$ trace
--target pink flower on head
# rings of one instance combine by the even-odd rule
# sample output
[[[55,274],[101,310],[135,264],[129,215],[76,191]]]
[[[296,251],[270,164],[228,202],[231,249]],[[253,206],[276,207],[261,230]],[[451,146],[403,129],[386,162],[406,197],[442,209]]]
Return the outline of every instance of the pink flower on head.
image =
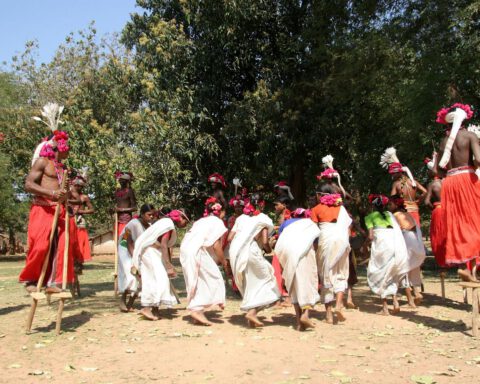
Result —
[[[343,201],[341,195],[339,194],[326,194],[328,195],[323,195],[320,199],[320,203],[329,207],[338,206],[342,205]]]
[[[472,118],[474,113],[470,105],[466,104],[456,103],[454,104],[448,108],[443,108],[438,111],[437,114],[436,122],[442,124],[449,124],[446,120],[446,116],[455,109],[459,108],[464,110],[467,116],[467,120],[471,119]]]
[[[57,141],[57,148],[59,152],[68,152],[70,148],[69,147],[67,143],[67,140],[63,139],[61,139]]]
[[[318,180],[325,179],[331,179],[337,176],[338,174],[338,173],[335,169],[329,168],[326,169],[326,170],[320,173],[317,177]]]
[[[44,157],[49,159],[51,160],[55,159],[55,153],[51,144],[47,143],[45,144],[44,144],[40,152],[40,157]]]
[[[243,213],[246,215],[253,215],[254,211],[255,213],[255,208],[252,204],[248,203],[248,205],[247,203],[243,209]]]

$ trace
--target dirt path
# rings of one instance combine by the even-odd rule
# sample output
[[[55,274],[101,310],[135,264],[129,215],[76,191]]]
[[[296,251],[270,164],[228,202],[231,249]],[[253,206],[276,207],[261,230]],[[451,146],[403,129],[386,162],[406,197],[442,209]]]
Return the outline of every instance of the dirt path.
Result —
[[[480,342],[470,336],[470,305],[463,305],[461,292],[453,275],[447,281],[447,300],[440,299],[440,286],[435,275],[425,277],[425,303],[418,311],[403,309],[399,316],[384,317],[375,314],[380,308],[378,299],[370,294],[363,275],[354,294],[361,310],[347,311],[347,323],[330,326],[323,322],[324,314],[322,305],[312,314],[317,320],[315,330],[302,333],[293,330],[294,308],[272,309],[263,312],[267,325],[263,330],[246,329],[243,316],[239,311],[240,300],[230,294],[225,311],[214,313],[215,325],[210,328],[191,325],[185,309],[185,294],[181,276],[175,282],[184,303],[176,308],[162,311],[164,317],[155,323],[143,320],[136,314],[123,314],[118,312],[112,293],[112,262],[108,259],[97,259],[87,266],[81,279],[83,298],[68,302],[64,313],[63,332],[58,338],[54,334],[54,322],[57,305],[54,301],[51,307],[41,303],[34,321],[34,334],[24,335],[24,324],[31,301],[16,281],[16,274],[24,264],[21,260],[10,261],[0,260],[0,383],[144,383],[154,381],[165,383],[431,383],[477,383],[480,376]]]

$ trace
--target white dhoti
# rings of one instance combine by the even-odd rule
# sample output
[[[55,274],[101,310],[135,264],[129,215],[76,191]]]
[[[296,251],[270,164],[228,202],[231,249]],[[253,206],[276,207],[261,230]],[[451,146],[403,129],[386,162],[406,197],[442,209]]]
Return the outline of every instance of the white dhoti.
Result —
[[[318,270],[321,284],[321,298],[324,303],[327,304],[335,300],[335,294],[346,291],[348,287],[349,267],[349,254],[350,250],[349,235],[349,227],[352,221],[344,207],[341,208],[336,222],[332,223],[331,222],[319,223],[320,232],[317,255]]]
[[[300,219],[286,226],[279,238],[275,247],[275,252],[283,269],[282,275],[285,281],[285,284],[293,303],[303,307],[312,306],[320,300],[318,292],[318,274],[313,245],[314,240],[319,236],[320,232],[317,225],[309,219]]]
[[[415,231],[402,230],[403,234],[408,253],[408,259],[409,271],[407,275],[403,281],[403,285],[405,288],[413,286],[414,287],[419,287],[422,285],[421,270],[420,268],[424,261],[426,257],[425,249],[422,238],[421,232],[417,226]]]
[[[244,311],[269,305],[279,300],[280,295],[274,274],[273,266],[264,258],[262,251],[255,239],[263,228],[273,229],[273,224],[270,218],[262,213],[256,216],[250,217],[242,215],[237,219],[239,226],[236,221],[232,231],[236,233],[230,245],[230,260],[235,281],[243,298],[240,309]]]
[[[141,267],[140,269],[142,285],[141,305],[149,307],[153,306],[157,307],[163,305],[170,307],[179,303],[172,292],[169,278],[164,266],[161,253],[157,249],[150,247],[143,254],[141,258]]]
[[[392,295],[396,295],[400,281],[405,277],[409,270],[408,261],[408,254],[403,235],[394,217],[390,214],[393,228],[374,228],[374,238],[371,248],[371,254],[367,270],[367,279],[369,287],[374,293],[379,295],[383,298]]]
[[[189,232],[185,235],[180,248],[180,260],[182,267],[186,285],[188,302],[187,309],[197,311],[216,305],[223,307],[225,303],[225,284],[219,268],[214,261],[213,244],[223,236],[227,230],[222,221],[218,217],[212,216],[208,216],[195,222]]]
[[[176,233],[174,224],[172,220],[168,218],[164,218],[159,220],[139,236],[135,244],[135,248],[132,263],[135,268],[140,271],[142,286],[141,305],[147,307],[159,307],[160,305],[171,306],[178,304],[178,301],[172,291],[169,278],[162,260],[162,253],[157,249],[152,247],[159,239],[163,235],[171,231],[172,234],[166,247],[172,247],[176,240]]]
[[[126,291],[130,291],[132,292],[138,290],[138,282],[135,276],[131,273],[132,263],[132,258],[126,247],[119,245],[118,248],[118,278],[118,289],[121,294]]]

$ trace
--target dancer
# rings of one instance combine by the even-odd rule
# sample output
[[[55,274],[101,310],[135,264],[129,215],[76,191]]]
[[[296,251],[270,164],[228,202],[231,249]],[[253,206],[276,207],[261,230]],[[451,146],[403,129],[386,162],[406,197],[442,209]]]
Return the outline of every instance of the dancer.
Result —
[[[226,261],[226,271],[227,279],[231,279],[232,286],[232,290],[237,293],[239,293],[239,289],[236,284],[231,265],[229,253],[231,237],[230,236],[232,229],[235,225],[237,219],[243,215],[243,210],[245,206],[245,201],[241,195],[237,195],[229,201],[229,204],[234,210],[233,216],[232,214],[227,221],[228,235],[226,239],[224,250]],[[234,183],[235,181],[238,179],[234,179]]]
[[[174,293],[169,279],[177,276],[174,268],[169,259],[169,248],[174,245],[177,237],[175,227],[184,228],[187,224],[188,220],[183,212],[179,210],[173,210],[165,216],[168,216],[158,220],[141,234],[135,243],[135,247],[133,255],[133,267],[140,272],[142,289],[141,300],[142,309],[140,312],[147,320],[159,320],[159,307],[163,305],[170,307],[179,303]]]
[[[269,217],[262,213],[254,214],[255,210],[251,204],[247,204],[244,210],[244,215],[240,216],[229,234],[230,246],[230,260],[237,285],[242,295],[243,299],[240,309],[246,312],[246,318],[250,326],[255,327],[260,327],[264,325],[258,318],[257,315],[260,310],[280,300],[280,293],[277,286],[273,268],[263,255],[262,250],[268,253],[272,252],[268,240],[268,234],[273,231],[273,222]]]
[[[191,316],[195,323],[209,326],[213,324],[205,317],[204,310],[216,305],[223,309],[225,302],[225,284],[218,265],[225,265],[222,243],[222,239],[227,230],[222,220],[225,214],[224,208],[215,197],[209,197],[205,204],[205,216],[194,223],[192,227],[186,234],[180,246],[180,258],[186,285],[188,303],[187,307],[191,312]]]
[[[37,116],[35,120],[45,122],[52,132],[49,137],[44,139],[36,148],[31,165],[31,169],[25,180],[25,191],[34,195],[30,211],[28,229],[28,250],[25,266],[19,275],[19,281],[25,284],[28,292],[35,292],[37,289],[36,285],[40,278],[45,258],[49,256],[49,263],[46,271],[45,280],[47,287],[45,293],[57,293],[61,292],[63,276],[65,238],[65,213],[64,202],[67,197],[67,191],[60,188],[64,177],[68,177],[63,161],[67,159],[69,153],[68,136],[66,132],[58,130],[59,119],[64,107],[54,103],[48,103],[43,107],[42,114],[46,119],[47,123]],[[69,246],[67,274],[67,283],[72,283],[74,279],[73,260],[73,247]],[[50,244],[50,236],[57,204],[61,204],[56,228],[50,255],[47,255]],[[69,228],[70,239],[74,238],[74,228]]]
[[[210,183],[211,189],[211,196],[215,197],[222,206],[225,207],[227,206],[227,202],[225,197],[224,192],[227,186],[227,185],[224,178],[221,174],[217,173],[212,173],[208,178],[208,182]]]
[[[115,198],[116,206],[115,211],[118,216],[118,225],[117,232],[119,237],[127,223],[132,219],[132,213],[137,210],[137,205],[134,191],[131,187],[131,183],[133,180],[133,174],[129,172],[121,171],[115,171],[115,177],[120,184],[120,188],[115,191]]]
[[[437,158],[435,155],[431,161],[428,157],[425,161],[427,167],[429,176],[432,180],[427,187],[427,194],[425,200],[425,205],[432,209],[430,225],[430,238],[432,251],[438,266],[441,268],[446,268],[448,267],[445,260],[445,237],[446,229],[444,225],[443,214],[441,203],[441,199],[442,179],[433,173],[435,162]]]
[[[313,244],[320,234],[318,227],[313,221],[305,217],[305,209],[297,209],[293,214],[294,217],[285,221],[279,229],[280,234],[277,242],[275,246],[275,253],[278,257],[283,269],[283,276],[287,289],[296,312],[297,330],[302,331],[315,326],[309,317],[309,311],[320,299],[318,292],[318,277],[317,266]]]
[[[425,197],[427,192],[425,188],[416,180],[414,178],[409,168],[401,164],[396,154],[396,149],[392,147],[386,149],[384,153],[381,157],[380,165],[387,169],[393,180],[393,182],[390,195],[398,195],[404,199],[406,209],[413,217],[419,227],[421,226],[420,221],[419,208],[418,203],[422,201]],[[418,193],[421,195],[417,198]]]
[[[332,303],[336,301],[335,311],[335,315],[338,321],[345,321],[346,319],[342,311],[343,305],[343,297],[348,288],[350,243],[349,242],[349,228],[352,221],[346,210],[342,205],[343,201],[340,194],[336,193],[333,187],[329,184],[325,184],[320,187],[318,192],[320,196],[318,205],[312,209],[311,218],[319,226],[320,230],[317,253],[317,263],[321,286],[321,296],[326,308],[326,321],[330,324],[334,324],[334,315],[332,309]]]
[[[134,254],[135,244],[140,235],[148,228],[153,221],[156,213],[155,208],[151,205],[145,204],[140,207],[140,215],[138,219],[131,220],[124,228],[119,238],[118,251],[118,257],[119,261],[118,268],[118,289],[121,294],[119,305],[121,312],[127,312],[131,311],[135,300],[138,295],[138,282],[136,277],[136,273],[132,273],[132,258]],[[128,299],[128,294],[131,297]]]
[[[91,260],[91,254],[87,229],[84,215],[93,214],[95,211],[88,195],[83,193],[83,189],[87,182],[87,168],[83,168],[81,173],[78,173],[74,178],[70,190],[72,198],[80,204],[72,204],[75,219],[75,223],[77,230],[77,240],[80,258],[76,264],[75,273],[80,274],[82,273],[83,263]]]
[[[324,171],[317,175],[317,180],[322,181],[330,186],[334,192],[332,193],[337,193],[342,195],[343,199],[348,200],[352,200],[352,196],[346,192],[341,183],[340,175],[338,171],[334,169],[333,164],[334,159],[330,154],[322,158],[322,163],[325,169]]]
[[[390,197],[388,205],[388,209],[394,216],[402,231],[408,252],[409,271],[405,278],[404,283],[408,304],[412,308],[416,308],[423,298],[420,291],[422,283],[420,268],[426,257],[425,248],[423,242],[421,231],[413,217],[405,210],[404,201],[398,194]],[[414,295],[412,297],[412,289]]]
[[[437,122],[446,126],[447,137],[442,141],[438,157],[440,161],[435,163],[434,173],[438,175],[441,168],[448,168],[447,174],[442,183],[441,197],[444,225],[446,229],[445,236],[445,260],[447,264],[458,265],[466,264],[475,259],[480,253],[480,222],[478,218],[480,214],[480,183],[474,169],[480,166],[480,147],[478,139],[475,133],[467,131],[463,125],[464,120],[468,120],[473,116],[473,112],[469,105],[457,103],[448,108],[442,108],[437,114]],[[459,268],[458,272],[462,279],[474,281],[478,281],[478,277],[472,274],[472,270]]]
[[[389,199],[383,195],[369,195],[369,201],[375,210],[364,218],[366,226],[369,231],[369,239],[372,243],[371,248],[371,254],[367,270],[367,279],[370,289],[376,294],[381,296],[383,307],[379,313],[383,315],[389,315],[387,300],[388,296],[393,296],[393,314],[400,312],[397,296],[398,286],[401,281],[409,271],[408,264],[408,253],[400,227],[391,213],[386,210]]]
[[[293,195],[292,195],[290,186],[288,185],[286,181],[278,181],[274,186],[274,190],[277,195],[277,198],[287,198],[291,201],[295,200]]]

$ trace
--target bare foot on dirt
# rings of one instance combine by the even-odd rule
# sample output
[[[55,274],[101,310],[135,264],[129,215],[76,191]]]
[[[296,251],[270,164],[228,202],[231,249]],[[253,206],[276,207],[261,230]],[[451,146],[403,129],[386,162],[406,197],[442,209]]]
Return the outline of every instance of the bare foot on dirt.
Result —
[[[389,316],[390,314],[388,310],[382,309],[381,311],[377,312],[377,314],[385,316]]]
[[[349,301],[349,302],[346,303],[346,308],[349,309],[358,309],[358,306],[354,304],[355,303]]]
[[[299,330],[303,331],[309,328],[315,328],[315,326],[311,319],[304,313],[300,318],[298,329]]]
[[[336,311],[335,309],[335,316],[336,314],[337,319],[339,322],[343,322],[346,321],[346,318],[343,313],[341,309],[337,309]]]
[[[414,304],[417,306],[421,304],[423,299],[423,297],[424,296],[420,295],[414,298]]]
[[[334,323],[333,314],[333,312],[332,314],[331,312],[326,314],[325,322],[328,324],[332,324]]]
[[[30,293],[37,292],[37,286],[33,284],[29,284],[25,286],[25,288],[29,294]]]
[[[193,311],[191,314],[194,324],[198,325],[211,326],[214,324],[208,320],[203,313],[204,312],[197,311]]]
[[[245,317],[247,320],[250,327],[254,328],[259,327],[263,327],[264,325],[258,318],[257,316],[250,314],[246,314]]]
[[[399,305],[395,306],[395,304],[392,310],[392,314],[394,314],[394,315],[399,313],[400,311],[400,307]]]
[[[139,313],[147,319],[153,321],[159,320],[159,318],[153,314],[152,309],[149,307],[144,307]]]

